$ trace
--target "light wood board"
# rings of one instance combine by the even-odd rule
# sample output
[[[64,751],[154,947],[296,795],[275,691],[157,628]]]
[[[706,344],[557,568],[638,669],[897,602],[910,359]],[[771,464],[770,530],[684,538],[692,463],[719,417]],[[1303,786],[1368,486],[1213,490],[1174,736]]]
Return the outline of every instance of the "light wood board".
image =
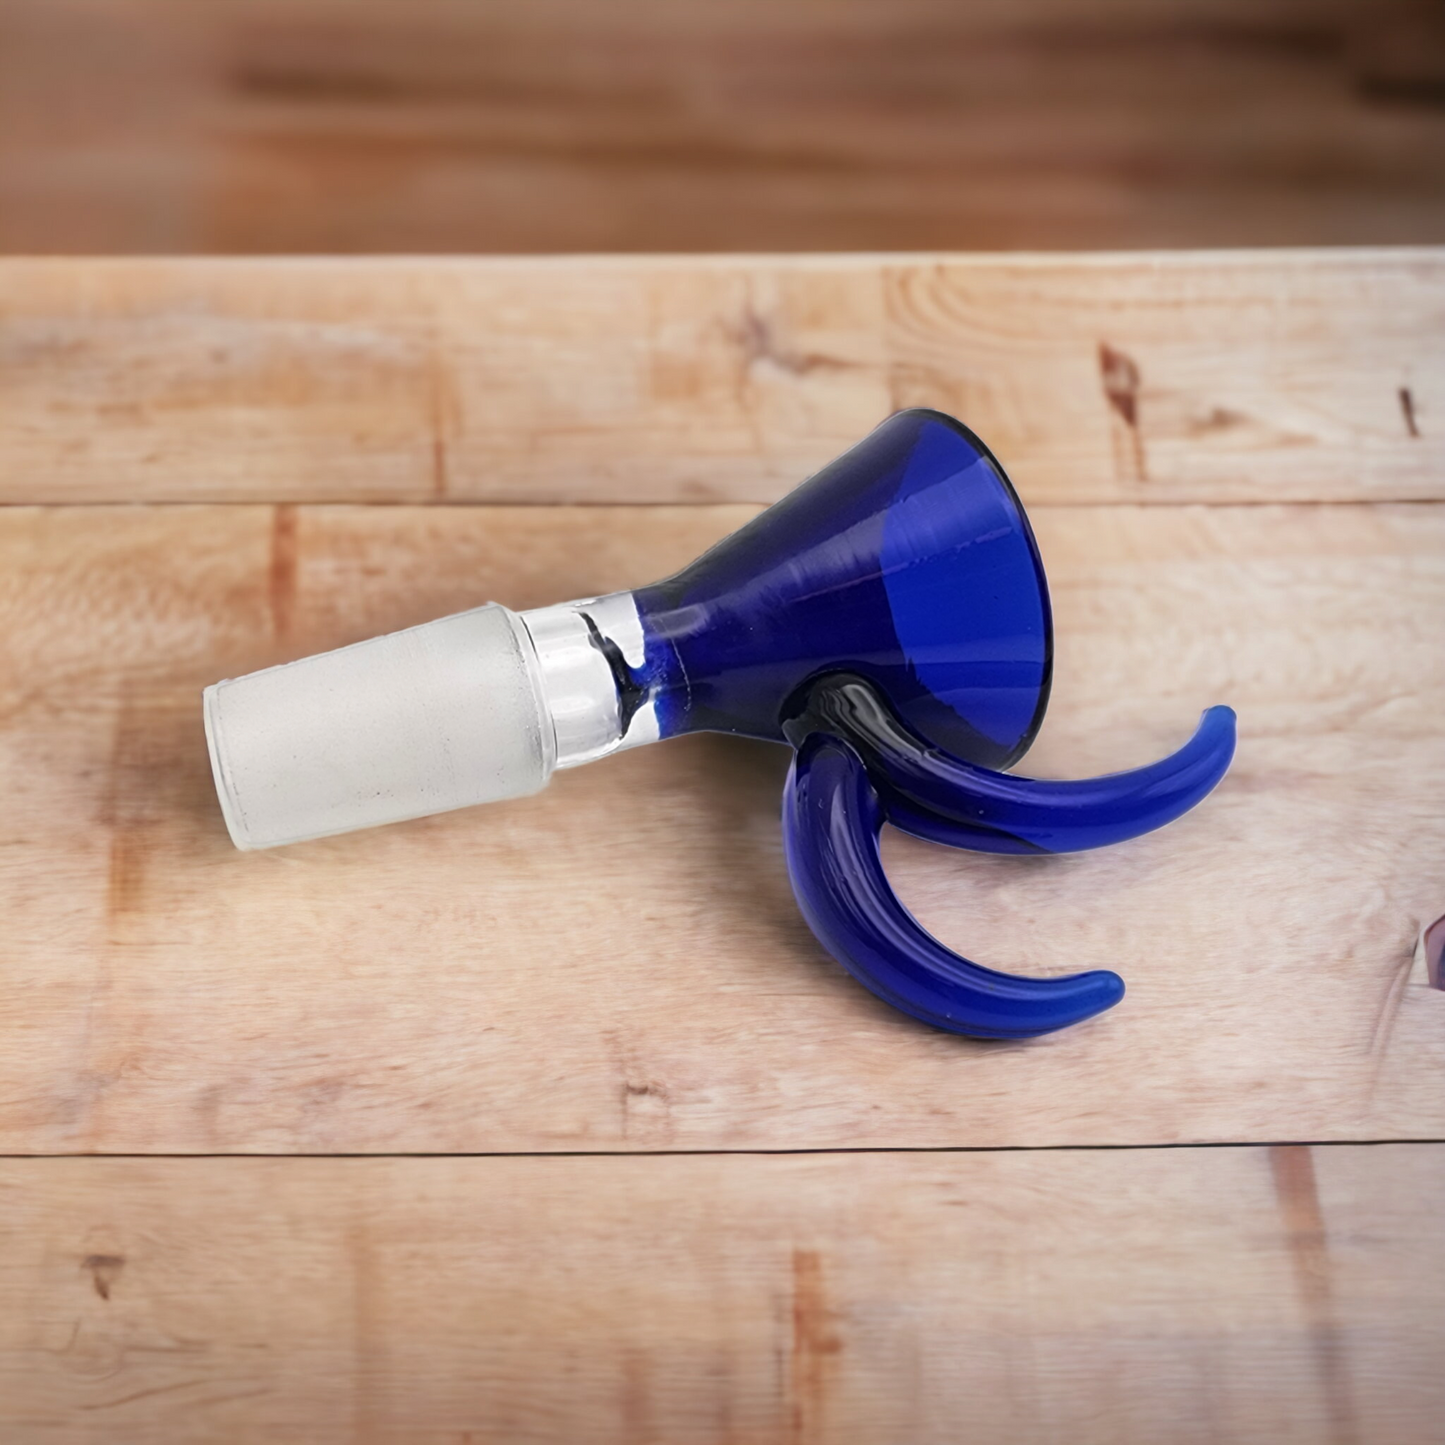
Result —
[[[646,258],[591,259],[7,262],[0,273],[0,501],[390,501],[659,502],[774,501],[900,406],[929,405],[964,416],[998,453],[1029,503],[1409,500],[1445,497],[1445,259],[1437,249],[1030,257]]]
[[[717,1158],[302,1160],[37,1160],[0,1163],[0,1293],[16,1306],[0,1315],[0,1424],[7,1442],[371,1442],[823,1445],[1071,1440],[1083,1445],[1427,1444],[1440,1438],[1445,1261],[1432,1202],[1445,1186],[1445,1145],[1259,1149]]]
[[[1444,913],[1445,583],[1438,252],[1194,257],[372,263],[20,262],[0,264],[0,526],[0,1155],[0,1406],[4,1443],[227,1441],[1101,1441],[1427,1442],[1439,1434],[1442,1143],[1445,1126],[1445,999],[1414,950],[1420,927]],[[1108,963],[1128,978],[1125,1003],[1090,1025],[1030,1044],[985,1045],[934,1034],[876,1004],[817,949],[788,895],[777,826],[786,751],[722,738],[687,738],[562,775],[538,798],[263,855],[234,853],[215,809],[198,715],[203,683],[496,598],[519,608],[639,584],[674,570],[903,402],[961,410],[1020,476],[1051,580],[1058,626],[1055,702],[1027,769],[1058,777],[1130,766],[1178,745],[1204,705],[1230,701],[1242,719],[1239,760],[1215,796],[1159,835],[1077,859],[989,859],[886,836],[890,873],[924,923],[983,962],[1048,973]],[[1254,1141],[1270,1148],[1018,1148]],[[488,1155],[492,1157],[226,1158],[230,1154]]]
[[[663,576],[752,514],[749,508],[14,508],[0,515],[1,910],[8,932],[0,1007],[0,1139],[7,1150],[483,1150],[988,1145],[1438,1137],[1445,1132],[1445,999],[1411,963],[1418,930],[1445,910],[1445,752],[1439,722],[1445,697],[1445,512],[1431,505],[1040,509],[1035,518],[1056,601],[1058,678],[1050,718],[1028,766],[1048,775],[1086,775],[1140,763],[1181,743],[1206,705],[1227,700],[1241,715],[1240,755],[1220,790],[1184,820],[1131,844],[1061,859],[990,859],[890,836],[885,852],[901,895],[939,936],[982,961],[1030,972],[1113,965],[1131,988],[1122,1006],[1091,1024],[1027,1044],[981,1044],[930,1032],[874,1001],[821,952],[796,913],[781,857],[778,810],[787,750],[718,736],[678,740],[561,774],[537,797],[263,854],[232,850],[214,799],[198,711],[203,683],[494,599],[522,608]]]

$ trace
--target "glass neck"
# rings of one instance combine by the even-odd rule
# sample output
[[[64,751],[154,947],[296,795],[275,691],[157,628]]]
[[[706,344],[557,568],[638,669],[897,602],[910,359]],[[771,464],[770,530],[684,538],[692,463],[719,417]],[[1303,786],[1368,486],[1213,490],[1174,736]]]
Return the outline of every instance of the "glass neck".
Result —
[[[645,636],[633,593],[621,592],[522,612],[520,618],[535,652],[534,678],[556,734],[556,768],[574,767],[618,751],[658,740],[659,732],[654,690],[640,680],[646,675]]]

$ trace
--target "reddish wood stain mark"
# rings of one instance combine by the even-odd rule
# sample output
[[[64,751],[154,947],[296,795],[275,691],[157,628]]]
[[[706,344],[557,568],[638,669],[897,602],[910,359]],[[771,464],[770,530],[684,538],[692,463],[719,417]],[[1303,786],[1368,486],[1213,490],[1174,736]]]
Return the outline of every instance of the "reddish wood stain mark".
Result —
[[[1139,405],[1140,373],[1137,363],[1125,353],[1100,341],[1098,348],[1098,362],[1104,394],[1111,409],[1122,421],[1126,430],[1127,442],[1117,449],[1120,469],[1131,480],[1146,481],[1145,457],[1139,430]]]
[[[112,919],[138,911],[144,888],[147,851],[143,834],[138,829],[122,826],[113,830],[108,856],[107,893],[107,913]]]
[[[823,1439],[823,1413],[828,1385],[829,1359],[843,1351],[843,1342],[833,1328],[835,1316],[827,1301],[821,1256],[817,1251],[795,1249],[792,1258],[793,1288],[791,1379],[792,1387],[792,1435],[794,1440]]]
[[[281,641],[289,636],[292,628],[296,600],[298,547],[296,507],[291,504],[278,504],[273,509],[270,545],[268,583],[268,598],[273,637]]]
[[[1131,429],[1137,427],[1137,396],[1140,378],[1137,364],[1127,354],[1101,342],[1098,349],[1099,366],[1106,398],[1113,409]]]
[[[445,437],[440,429],[434,429],[432,439],[432,492],[435,497],[442,497],[446,495],[448,483],[448,475],[447,450]]]
[[[1350,1445],[1359,1440],[1341,1332],[1336,1318],[1328,1240],[1321,1208],[1311,1147],[1304,1145],[1273,1145],[1269,1152],[1276,1198],[1291,1253],[1297,1291],[1310,1334],[1315,1363],[1329,1420],[1330,1439],[1338,1445]]]
[[[97,1295],[103,1300],[109,1301],[113,1289],[126,1262],[123,1255],[93,1254],[85,1257],[80,1266],[91,1274],[93,1286]]]
[[[447,496],[449,485],[449,438],[452,417],[455,407],[450,374],[438,348],[432,350],[429,380],[431,447],[431,489],[434,498],[439,499]]]
[[[1419,438],[1421,434],[1418,427],[1413,396],[1411,389],[1407,387],[1401,387],[1398,391],[1399,402],[1408,435],[1413,438]]]
[[[378,1257],[364,1209],[360,1205],[346,1236],[352,1276],[353,1350],[351,1437],[359,1445],[378,1440],[386,1433],[383,1428],[386,1418],[386,1392],[390,1374],[387,1354],[388,1320]]]
[[[622,1354],[620,1412],[626,1441],[641,1442],[653,1438],[650,1420],[650,1384],[647,1358],[643,1352],[634,1348],[625,1348]]]
[[[143,776],[147,753],[147,731],[143,715],[128,695],[122,696],[113,733],[107,792],[100,819],[109,831],[106,912],[111,922],[140,910],[144,887],[148,846],[145,828],[145,790],[143,782],[137,787],[137,776]]]

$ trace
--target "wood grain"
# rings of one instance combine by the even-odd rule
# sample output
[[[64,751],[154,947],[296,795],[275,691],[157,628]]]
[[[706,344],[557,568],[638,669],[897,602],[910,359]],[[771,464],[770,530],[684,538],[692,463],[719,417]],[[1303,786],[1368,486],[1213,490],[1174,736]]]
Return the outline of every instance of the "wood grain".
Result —
[[[0,1149],[30,1151],[428,1151],[990,1145],[1440,1137],[1445,1131],[1445,996],[1410,971],[1419,927],[1445,911],[1440,718],[1445,695],[1445,510],[1432,505],[1044,508],[1035,515],[1059,622],[1053,713],[1029,766],[1045,774],[1086,774],[1139,763],[1180,743],[1205,705],[1229,700],[1241,714],[1241,752],[1227,781],[1201,809],[1155,836],[1086,856],[1029,860],[974,857],[890,836],[885,853],[902,896],[942,938],[985,962],[1048,973],[1107,963],[1127,977],[1129,998],[1099,1022],[1025,1045],[982,1045],[932,1033],[874,1002],[821,953],[795,912],[780,854],[778,803],[787,751],[715,736],[680,740],[561,775],[538,797],[262,855],[231,850],[214,801],[198,716],[202,683],[496,598],[518,608],[637,584],[670,571],[753,513],[748,507],[519,508],[169,507],[10,509],[0,515],[0,916],[7,920],[0,1011]]]
[[[514,1442],[906,1442],[1060,1440],[1111,1445],[1204,1442],[1435,1442],[1445,1402],[1438,1355],[1445,1342],[1445,1248],[1430,1208],[1445,1184],[1445,1145],[1257,1149],[747,1158],[295,1160],[32,1160],[0,1163],[0,1293],[20,1306],[0,1314],[0,1430],[9,1445],[105,1441]]]
[[[0,498],[0,539],[0,1154],[135,1154],[0,1160],[0,1439],[10,1442],[332,1441],[919,1442],[954,1440],[1425,1442],[1438,1434],[1445,1255],[1435,1221],[1445,1144],[1305,1145],[1288,1140],[1440,1139],[1445,1128],[1445,1002],[1414,943],[1445,907],[1442,415],[1441,252],[1166,257],[286,263],[11,262],[0,265]],[[496,598],[519,608],[643,583],[684,563],[899,404],[959,409],[997,444],[1032,504],[1059,621],[1054,712],[1027,766],[1054,776],[1124,767],[1175,746],[1205,704],[1233,702],[1243,725],[1237,766],[1201,810],[1149,839],[1069,860],[974,858],[888,835],[884,852],[901,894],[930,928],[983,961],[1047,973],[1107,962],[1129,979],[1124,1005],[1089,1026],[1028,1045],[982,1045],[936,1035],[874,1003],[820,952],[795,913],[779,853],[783,749],[695,737],[566,773],[537,798],[264,855],[233,852],[213,801],[198,715],[203,683]],[[1020,1150],[1018,1146],[1268,1140],[1265,1148]],[[532,1154],[533,1157],[225,1158],[235,1152]]]
[[[870,0],[528,0],[4,0],[0,0],[0,249],[30,252],[570,251],[1136,247],[1408,242],[1445,240],[1445,30],[1432,0]]]
[[[404,261],[11,261],[0,264],[0,501],[281,501],[764,502],[775,500],[901,405],[931,405],[962,415],[996,449],[1030,503],[1410,500],[1445,497],[1445,251],[1408,250],[1131,256]]]

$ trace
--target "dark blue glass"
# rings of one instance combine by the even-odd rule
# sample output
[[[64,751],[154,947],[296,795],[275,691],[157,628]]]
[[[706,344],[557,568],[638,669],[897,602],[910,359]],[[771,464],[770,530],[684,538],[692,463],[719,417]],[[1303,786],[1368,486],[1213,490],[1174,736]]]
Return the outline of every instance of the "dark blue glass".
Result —
[[[1025,979],[985,969],[945,949],[914,921],[888,887],[877,849],[882,821],[948,846],[1003,853],[1061,853],[1118,842],[1163,825],[1200,801],[1221,778],[1234,752],[1234,716],[1227,707],[1210,709],[1194,739],[1176,754],[1145,769],[1083,782],[1038,782],[1002,774],[1031,744],[1047,705],[1052,659],[1051,617],[1040,555],[1020,503],[997,460],[970,430],[940,413],[915,409],[891,417],[863,442],[671,579],[634,593],[644,635],[645,664],[633,673],[616,662],[625,712],[650,703],[663,736],[711,729],[793,744],[797,752],[784,800],[785,853],[799,906],[816,936],[854,976],[897,1008],[940,1028],[981,1037],[1030,1037],[1088,1018],[1120,1000],[1124,986],[1116,974],[1098,971],[1060,979]]]
[[[785,721],[785,732],[798,747],[812,731],[847,739],[879,792],[888,822],[908,833],[949,846],[994,853],[1053,854],[1083,851],[1127,840],[1165,825],[1190,809],[1217,784],[1233,755],[1236,722],[1231,708],[1217,706],[1206,711],[1192,740],[1174,754],[1142,769],[1080,781],[1038,781],[988,770],[947,754],[908,729],[870,682],[839,672],[817,680],[797,715]]]
[[[781,718],[804,684],[826,671],[847,670],[873,681],[909,724],[939,745],[982,766],[1002,769],[1024,753],[1042,719],[1051,673],[1051,625],[1042,565],[1022,508],[994,457],[966,427],[938,413],[914,409],[897,414],[840,458],[674,577],[634,593],[647,638],[646,688],[654,697],[663,737],[705,728],[782,741]]]
[[[1021,978],[984,968],[951,952],[920,927],[893,894],[882,869],[878,844],[884,809],[858,754],[846,742],[822,732],[804,737],[784,796],[784,846],[800,909],[816,937],[862,983],[891,1005],[935,1027],[979,1037],[1022,1038],[1053,1031],[1103,1011],[1123,997],[1123,981],[1113,972],[1095,971],[1059,978]]]
[[[801,711],[784,725],[798,749],[785,791],[783,822],[785,851],[795,895],[814,934],[857,979],[896,1007],[939,1028],[981,1037],[1024,1038],[1052,1031],[1097,1014],[1122,999],[1125,986],[1117,974],[1100,970],[1059,978],[1024,978],[986,969],[944,948],[915,922],[889,888],[881,866],[877,839],[884,819],[908,832],[952,846],[999,853],[1063,853],[1124,841],[1161,826],[1191,808],[1220,780],[1234,753],[1234,714],[1226,706],[1209,709],[1192,741],[1172,756],[1145,768],[1086,781],[1041,782],[980,769],[931,746],[906,728],[869,681],[836,673],[815,682]]]

